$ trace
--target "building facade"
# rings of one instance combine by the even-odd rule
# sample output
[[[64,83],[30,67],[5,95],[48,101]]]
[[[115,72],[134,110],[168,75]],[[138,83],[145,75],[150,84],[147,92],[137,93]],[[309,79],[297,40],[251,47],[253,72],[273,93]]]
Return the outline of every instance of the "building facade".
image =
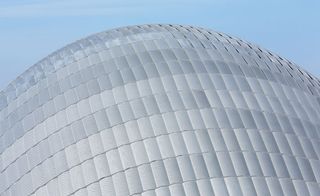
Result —
[[[255,45],[224,34],[196,27],[176,25],[140,25],[120,28],[96,34],[73,43],[55,52],[30,68],[0,93],[0,196],[139,196],[225,196],[252,196],[256,195],[271,196],[320,196],[320,168],[320,81],[291,62]]]

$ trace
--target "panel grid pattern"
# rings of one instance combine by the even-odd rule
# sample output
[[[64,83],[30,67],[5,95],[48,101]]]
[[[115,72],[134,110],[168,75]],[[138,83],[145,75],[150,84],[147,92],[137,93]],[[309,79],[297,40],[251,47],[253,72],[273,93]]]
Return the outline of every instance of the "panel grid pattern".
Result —
[[[195,27],[175,25],[145,25],[126,27],[100,33],[78,41],[56,52],[32,67],[13,82],[0,95],[0,196],[84,195],[147,196],[175,195],[179,196],[244,195],[305,195],[315,196],[320,194],[320,127],[319,117],[320,113],[319,80],[288,61],[270,52],[239,39],[223,34]]]

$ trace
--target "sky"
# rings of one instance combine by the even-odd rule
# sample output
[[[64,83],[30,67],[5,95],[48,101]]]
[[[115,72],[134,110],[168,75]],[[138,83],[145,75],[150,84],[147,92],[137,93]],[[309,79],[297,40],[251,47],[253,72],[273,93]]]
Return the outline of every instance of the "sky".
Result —
[[[314,75],[320,77],[320,0],[314,0],[156,0],[45,0],[0,0],[0,89],[3,89],[14,79],[30,67],[51,53],[66,45],[91,34],[126,25],[164,23],[194,25],[222,32],[245,40],[272,51],[285,58],[289,59]]]

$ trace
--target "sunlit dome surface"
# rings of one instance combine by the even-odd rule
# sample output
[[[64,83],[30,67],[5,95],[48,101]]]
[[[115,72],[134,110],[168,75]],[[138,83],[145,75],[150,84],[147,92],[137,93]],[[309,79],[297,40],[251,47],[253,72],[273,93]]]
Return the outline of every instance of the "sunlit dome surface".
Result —
[[[289,196],[293,195],[310,196],[320,196],[320,117],[319,79],[306,72],[293,63],[271,52],[237,38],[213,31],[191,26],[171,25],[141,25],[119,28],[99,33],[75,42],[59,50],[40,61],[25,72],[0,93],[0,196],[53,196],[85,195],[138,196],[207,196],[218,195],[245,196],[256,195]]]

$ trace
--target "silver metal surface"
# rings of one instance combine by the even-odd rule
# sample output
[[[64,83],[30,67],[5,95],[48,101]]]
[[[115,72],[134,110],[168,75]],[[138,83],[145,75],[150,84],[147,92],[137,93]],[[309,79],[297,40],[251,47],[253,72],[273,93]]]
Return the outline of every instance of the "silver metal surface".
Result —
[[[220,33],[196,27],[175,25],[141,25],[120,28],[96,34],[73,43],[47,57],[26,71],[0,93],[0,196],[65,196],[69,195],[84,196],[139,196],[220,196],[227,195],[236,196],[267,195],[278,196],[320,196],[320,168],[320,81],[294,64],[266,50],[236,38]]]

